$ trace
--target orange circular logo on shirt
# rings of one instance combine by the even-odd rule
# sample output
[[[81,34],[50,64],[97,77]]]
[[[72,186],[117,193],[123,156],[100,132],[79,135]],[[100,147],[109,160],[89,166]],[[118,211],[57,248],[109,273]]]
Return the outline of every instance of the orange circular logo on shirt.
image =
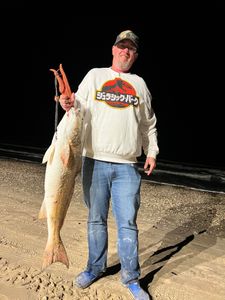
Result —
[[[136,92],[132,85],[126,81],[125,81],[120,78],[116,78],[113,80],[107,81],[102,87],[102,91],[96,91],[96,100],[101,101],[103,101],[109,105],[113,107],[121,108],[123,107],[127,107],[131,105],[136,106],[139,104],[139,97],[136,96]]]

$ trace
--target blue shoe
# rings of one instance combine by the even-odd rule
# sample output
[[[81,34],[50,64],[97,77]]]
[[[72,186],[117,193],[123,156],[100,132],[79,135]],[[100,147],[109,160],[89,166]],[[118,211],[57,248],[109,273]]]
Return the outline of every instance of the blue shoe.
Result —
[[[101,273],[100,275],[95,275],[87,271],[83,271],[85,272],[82,272],[76,277],[74,281],[74,285],[80,288],[84,289],[91,285],[91,284],[99,278],[101,277]]]
[[[133,297],[134,300],[150,300],[150,298],[148,294],[142,289],[138,281],[137,281],[130,283],[126,284],[126,286],[129,290],[129,291]]]

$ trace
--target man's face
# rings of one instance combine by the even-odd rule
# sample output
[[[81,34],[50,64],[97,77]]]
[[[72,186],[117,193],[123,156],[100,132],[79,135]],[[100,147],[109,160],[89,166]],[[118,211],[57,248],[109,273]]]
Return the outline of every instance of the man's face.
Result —
[[[113,56],[113,63],[118,66],[125,72],[127,72],[132,66],[138,55],[137,50],[133,42],[127,39],[126,39],[119,42],[115,45],[114,45],[112,50]]]

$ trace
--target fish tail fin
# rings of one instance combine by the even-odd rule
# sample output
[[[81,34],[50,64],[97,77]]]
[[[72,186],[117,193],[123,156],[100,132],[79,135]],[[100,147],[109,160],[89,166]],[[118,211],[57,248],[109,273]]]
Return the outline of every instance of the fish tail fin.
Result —
[[[66,266],[68,269],[69,267],[69,262],[67,254],[64,246],[61,240],[59,243],[55,245],[47,245],[45,249],[43,257],[42,270],[46,268],[52,264],[56,262],[60,262]]]

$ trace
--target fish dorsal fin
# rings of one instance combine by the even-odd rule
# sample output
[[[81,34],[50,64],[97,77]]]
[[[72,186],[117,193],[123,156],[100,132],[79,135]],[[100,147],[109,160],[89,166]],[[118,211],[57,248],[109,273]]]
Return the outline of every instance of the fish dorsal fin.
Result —
[[[50,164],[51,164],[54,156],[55,150],[55,145],[51,144],[45,153],[43,158],[42,161],[43,164],[47,162]]]

